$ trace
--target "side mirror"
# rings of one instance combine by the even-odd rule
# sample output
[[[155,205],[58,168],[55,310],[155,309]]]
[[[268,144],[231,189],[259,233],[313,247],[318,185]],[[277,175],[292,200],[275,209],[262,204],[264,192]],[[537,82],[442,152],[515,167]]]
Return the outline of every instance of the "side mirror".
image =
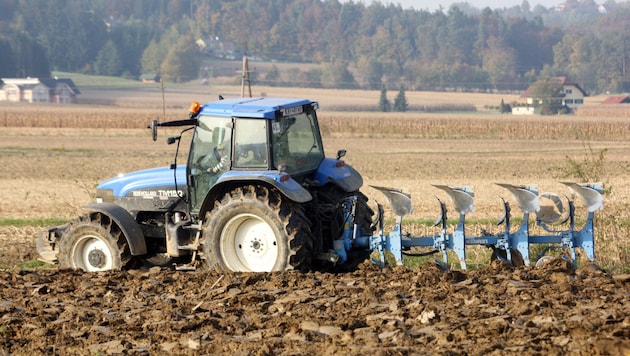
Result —
[[[337,152],[337,160],[338,160],[345,156],[347,152],[345,149],[342,149]]]
[[[159,125],[159,124],[158,120],[153,120],[150,126],[150,128],[152,131],[152,137],[153,141],[157,141],[157,128]]]

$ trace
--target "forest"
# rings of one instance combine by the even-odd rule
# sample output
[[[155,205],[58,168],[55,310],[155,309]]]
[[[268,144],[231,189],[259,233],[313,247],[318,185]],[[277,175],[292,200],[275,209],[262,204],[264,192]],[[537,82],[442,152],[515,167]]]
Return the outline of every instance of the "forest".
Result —
[[[398,5],[367,1],[311,0],[0,0],[0,77],[48,77],[54,71],[137,78],[144,73],[158,73],[165,81],[184,82],[213,76],[204,70],[213,59],[224,58],[238,59],[245,55],[254,60],[296,63],[296,69],[287,75],[274,66],[265,73],[257,73],[253,80],[269,85],[333,88],[394,89],[501,92],[520,91],[540,78],[566,75],[591,94],[630,91],[630,3],[626,1],[598,3],[592,0],[571,0],[548,7],[538,5],[532,8],[526,0],[519,6],[496,9],[477,9],[464,2],[434,11],[405,9]]]

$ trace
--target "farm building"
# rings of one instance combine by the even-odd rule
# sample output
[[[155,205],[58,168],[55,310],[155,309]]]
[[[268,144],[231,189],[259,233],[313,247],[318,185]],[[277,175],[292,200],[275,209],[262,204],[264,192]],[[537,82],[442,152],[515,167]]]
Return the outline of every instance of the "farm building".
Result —
[[[2,78],[0,81],[0,101],[20,102],[41,103],[77,103],[77,95],[81,93],[71,79],[57,78]]]
[[[569,80],[565,77],[555,77],[550,79],[561,86],[560,93],[552,98],[552,104],[559,107],[560,106],[567,107],[572,110],[577,108],[584,103],[584,98],[589,95],[576,83]],[[513,110],[512,114],[531,115],[537,113],[536,107],[543,103],[543,98],[536,98],[534,92],[534,85],[531,85],[520,97],[525,99],[526,103],[516,106],[522,108],[516,112]]]
[[[535,114],[535,110],[534,106],[528,105],[526,106],[513,106],[512,109],[512,114],[515,115],[533,115]]]
[[[159,83],[161,80],[161,78],[159,74],[157,73],[145,73],[141,75],[139,79],[144,83]]]
[[[630,96],[628,95],[621,95],[617,96],[611,96],[606,99],[601,103],[603,104],[630,104]]]

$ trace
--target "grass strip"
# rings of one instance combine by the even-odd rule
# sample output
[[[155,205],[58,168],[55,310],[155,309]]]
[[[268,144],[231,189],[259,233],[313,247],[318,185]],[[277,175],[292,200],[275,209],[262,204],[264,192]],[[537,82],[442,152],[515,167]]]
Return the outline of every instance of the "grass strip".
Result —
[[[64,224],[68,221],[63,219],[57,218],[0,218],[0,226],[4,226],[23,227],[28,226],[43,227],[60,225]]]

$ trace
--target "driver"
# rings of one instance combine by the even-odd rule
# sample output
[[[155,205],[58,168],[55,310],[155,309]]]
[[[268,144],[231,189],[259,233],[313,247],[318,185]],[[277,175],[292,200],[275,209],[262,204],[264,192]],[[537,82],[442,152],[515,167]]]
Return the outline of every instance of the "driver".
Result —
[[[217,173],[224,171],[228,168],[229,164],[229,143],[227,140],[218,144],[213,150],[213,154],[211,154],[212,158],[217,162],[216,164],[207,169],[207,172],[216,174]]]

